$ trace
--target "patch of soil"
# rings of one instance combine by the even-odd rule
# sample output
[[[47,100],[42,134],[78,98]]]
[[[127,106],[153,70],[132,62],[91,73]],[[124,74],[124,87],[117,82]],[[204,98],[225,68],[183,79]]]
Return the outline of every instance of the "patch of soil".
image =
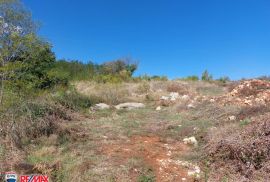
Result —
[[[123,143],[114,144],[106,145],[108,146],[103,146],[102,151],[104,154],[110,157],[117,157],[120,163],[122,163],[133,157],[138,157],[143,159],[146,164],[151,167],[155,174],[157,182],[176,181],[182,181],[182,177],[187,179],[184,181],[193,181],[193,179],[187,176],[188,169],[183,166],[183,162],[178,160],[174,160],[173,157],[177,155],[180,155],[189,151],[189,147],[180,142],[168,143],[161,142],[160,138],[156,136],[134,136],[129,140]]]

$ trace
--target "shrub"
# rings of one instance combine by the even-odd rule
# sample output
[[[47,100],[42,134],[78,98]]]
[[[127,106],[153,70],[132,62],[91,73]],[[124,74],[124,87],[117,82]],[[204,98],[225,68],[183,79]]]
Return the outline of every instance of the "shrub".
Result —
[[[89,97],[89,96],[82,95],[78,93],[73,89],[66,91],[60,91],[55,97],[56,101],[58,102],[65,107],[69,109],[78,110],[90,108],[93,105],[99,102],[102,102],[102,99],[99,98],[94,96]]]
[[[167,87],[167,91],[170,92],[177,92],[181,95],[187,94],[188,92],[187,88],[181,84],[177,83],[170,83]]]
[[[217,81],[221,82],[222,83],[226,83],[230,81],[230,78],[227,76],[223,76],[225,77],[220,77]]]
[[[150,86],[148,82],[144,81],[145,82],[140,83],[136,91],[138,94],[142,94],[147,93],[150,91]]]
[[[202,74],[201,79],[204,81],[209,81],[213,80],[212,74],[211,76],[207,70],[205,70]]]
[[[199,79],[199,77],[195,75],[191,75],[193,76],[189,76],[187,77],[182,79],[182,80],[189,81],[198,81]]]
[[[96,93],[96,95],[102,97],[103,101],[108,104],[113,105],[118,104],[127,100],[127,97],[129,94],[128,90],[125,88],[121,86],[123,85],[117,84],[105,84],[100,88],[98,89],[98,93]]]
[[[240,129],[234,127],[227,131],[222,128],[222,132],[219,130],[216,132],[221,132],[221,136],[217,138],[217,133],[215,134],[206,147],[207,151],[208,159],[212,167],[216,174],[223,175],[219,170],[222,165],[222,168],[227,170],[225,174],[230,174],[230,176],[238,176],[237,178],[243,177],[247,179],[247,181],[258,181],[253,178],[259,176],[263,179],[269,180],[269,174],[270,146],[269,133],[270,125],[268,121],[270,117],[266,117],[256,121],[245,120],[240,123],[241,127],[241,131]]]

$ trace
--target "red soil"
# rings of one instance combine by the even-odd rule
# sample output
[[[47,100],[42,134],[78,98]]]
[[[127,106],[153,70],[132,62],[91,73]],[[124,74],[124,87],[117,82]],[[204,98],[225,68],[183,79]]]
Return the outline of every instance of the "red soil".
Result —
[[[120,159],[120,163],[126,161],[132,157],[139,157],[143,159],[146,164],[152,168],[155,174],[157,182],[176,181],[182,181],[182,177],[187,179],[184,181],[194,181],[187,176],[187,169],[178,163],[172,158],[176,155],[181,155],[189,150],[187,146],[180,142],[177,142],[169,144],[160,141],[160,138],[156,136],[134,136],[128,141],[124,143],[110,145],[103,147],[103,153],[111,157],[116,157]]]

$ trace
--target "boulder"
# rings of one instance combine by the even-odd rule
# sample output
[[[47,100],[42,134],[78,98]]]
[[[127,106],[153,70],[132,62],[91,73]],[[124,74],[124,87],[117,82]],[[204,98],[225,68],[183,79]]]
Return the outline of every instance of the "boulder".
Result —
[[[103,110],[111,108],[110,107],[110,106],[104,103],[98,103],[100,104],[96,104],[94,108],[94,109],[99,110]]]
[[[163,96],[159,99],[162,100],[169,100],[169,97],[165,96]]]
[[[129,103],[122,103],[118,105],[115,106],[115,108],[119,110],[120,109],[134,109],[139,108],[143,108],[146,106],[142,103],[139,103],[131,102]]]

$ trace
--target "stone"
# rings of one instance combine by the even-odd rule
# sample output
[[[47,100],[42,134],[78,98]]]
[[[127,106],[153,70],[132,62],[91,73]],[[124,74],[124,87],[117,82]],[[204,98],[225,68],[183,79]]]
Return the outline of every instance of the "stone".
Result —
[[[229,116],[228,120],[229,118],[229,121],[235,121],[236,120],[236,116]]]
[[[142,103],[131,102],[129,103],[122,103],[118,105],[115,106],[115,108],[119,110],[120,109],[134,109],[139,108],[143,108],[146,106]]]
[[[188,95],[184,95],[180,98],[183,100],[188,100],[190,97]]]
[[[177,92],[171,92],[170,95],[171,100],[175,100],[179,98],[179,93]]]
[[[188,170],[188,176],[191,176],[196,178],[197,179],[201,178],[200,177],[200,173],[201,171],[199,167],[198,166],[194,166],[194,169],[190,170]]]
[[[169,100],[169,97],[165,96],[163,96],[159,99],[164,100]]]
[[[110,106],[104,103],[98,103],[100,104],[96,104],[94,108],[94,109],[99,110],[111,109],[110,108]]]
[[[161,110],[161,106],[158,106],[156,109],[156,111],[160,111]]]
[[[194,109],[196,107],[191,103],[187,105],[187,108],[190,109]]]
[[[198,146],[198,142],[194,136],[191,137],[187,138],[184,138],[183,140],[184,144],[195,145],[193,146]]]

